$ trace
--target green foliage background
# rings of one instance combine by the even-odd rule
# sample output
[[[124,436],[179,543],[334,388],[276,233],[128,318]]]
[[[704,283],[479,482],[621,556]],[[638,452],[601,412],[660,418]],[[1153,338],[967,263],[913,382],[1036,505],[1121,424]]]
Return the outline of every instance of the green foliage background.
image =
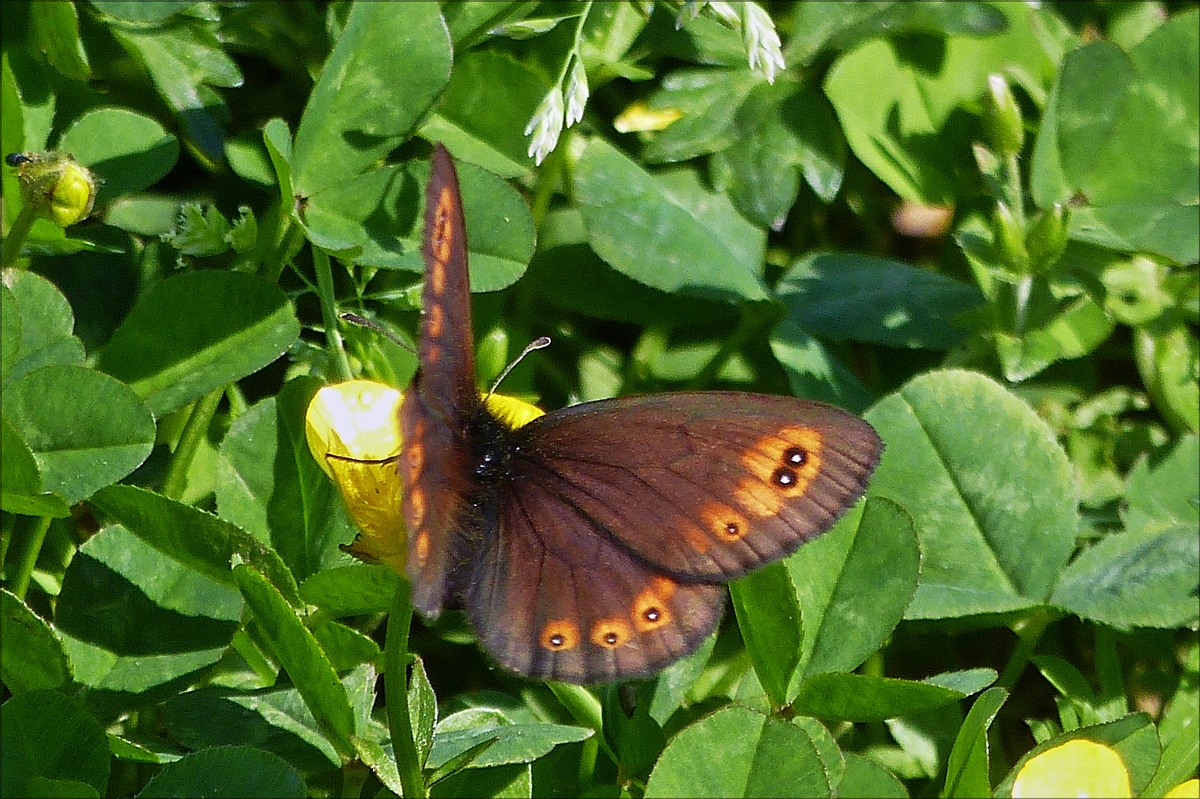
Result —
[[[652,3],[80,2],[3,3],[2,152],[69,152],[101,179],[93,217],[65,230],[27,209],[16,168],[3,168],[4,262],[0,345],[3,385],[3,795],[687,795],[1006,796],[1024,759],[1068,739],[1089,737],[1121,752],[1135,795],[1158,796],[1197,773],[1200,351],[1200,16],[1195,3],[768,3],[786,65],[770,82],[749,66],[743,4]],[[865,502],[822,539],[731,586],[733,612],[702,649],[646,683],[592,690],[526,682],[491,667],[460,617],[413,625],[399,576],[343,554],[356,531],[304,442],[304,408],[319,385],[358,374],[403,387],[415,368],[412,355],[368,330],[338,327],[336,313],[354,310],[411,340],[419,314],[421,194],[435,140],[458,158],[468,228],[481,385],[539,334],[556,343],[523,361],[503,386],[548,408],[618,394],[715,387],[799,394],[865,413],[888,446]],[[525,126],[577,62],[591,90],[582,117],[535,166]]]

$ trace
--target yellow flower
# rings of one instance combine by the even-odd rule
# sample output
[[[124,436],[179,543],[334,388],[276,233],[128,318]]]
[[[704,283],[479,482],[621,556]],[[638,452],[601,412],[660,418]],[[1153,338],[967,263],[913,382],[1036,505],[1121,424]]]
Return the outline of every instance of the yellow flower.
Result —
[[[405,572],[406,538],[401,508],[402,484],[397,462],[401,449],[399,418],[402,395],[395,389],[372,381],[356,380],[323,387],[313,398],[306,413],[306,437],[313,456],[338,487],[352,518],[362,532],[350,548],[352,552],[386,564],[401,574]]]
[[[525,401],[507,395],[491,394],[484,397],[486,406],[490,412],[511,429],[517,429],[545,414],[541,409]]]
[[[1077,739],[1045,751],[1029,760],[1018,773],[1012,789],[1014,799],[1025,797],[1132,797],[1128,772],[1120,755],[1112,748],[1089,740]]]
[[[349,548],[351,552],[370,560],[382,562],[401,574],[405,574],[406,534],[401,508],[403,485],[397,463],[403,446],[398,414],[403,400],[400,392],[386,385],[364,380],[354,380],[321,388],[312,399],[306,413],[306,435],[310,451],[316,460],[339,488],[351,517],[362,533]],[[488,409],[509,427],[515,429],[544,414],[541,410],[523,400],[501,395],[490,395],[484,399]]]

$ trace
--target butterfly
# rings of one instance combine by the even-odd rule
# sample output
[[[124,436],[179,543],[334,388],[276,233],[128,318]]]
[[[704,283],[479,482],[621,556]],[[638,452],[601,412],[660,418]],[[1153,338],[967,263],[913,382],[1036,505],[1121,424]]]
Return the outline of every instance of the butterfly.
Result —
[[[423,249],[425,264],[417,371],[400,407],[402,510],[407,529],[407,569],[414,606],[429,619],[449,608],[463,609],[483,648],[502,666],[532,678],[591,684],[647,677],[694,650],[717,626],[724,607],[724,583],[789,554],[830,527],[862,495],[881,454],[882,442],[868,422],[833,406],[789,397],[722,391],[635,396],[586,403],[549,413],[514,430],[488,410],[476,386],[465,224],[456,169],[446,148],[436,145],[427,189]]]

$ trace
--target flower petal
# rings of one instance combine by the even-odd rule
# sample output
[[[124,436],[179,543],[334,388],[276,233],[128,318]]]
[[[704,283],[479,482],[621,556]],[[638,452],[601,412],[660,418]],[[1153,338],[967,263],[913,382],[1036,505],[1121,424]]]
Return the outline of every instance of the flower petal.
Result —
[[[1088,740],[1076,739],[1047,750],[1029,760],[1018,773],[1012,788],[1012,796],[1016,799],[1027,797],[1132,797],[1128,772],[1120,755],[1110,747]]]

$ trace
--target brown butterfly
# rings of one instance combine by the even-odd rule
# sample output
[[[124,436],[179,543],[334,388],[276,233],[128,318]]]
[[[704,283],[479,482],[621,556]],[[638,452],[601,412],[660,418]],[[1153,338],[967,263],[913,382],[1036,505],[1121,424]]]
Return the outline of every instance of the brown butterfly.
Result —
[[[870,424],[836,407],[789,397],[730,392],[677,393],[590,402],[550,413],[512,430],[486,409],[476,385],[465,227],[456,170],[447,150],[437,145],[426,195],[424,309],[419,338],[419,367],[401,407],[403,508],[408,534],[407,568],[415,607],[430,618],[447,608],[463,608],[483,647],[502,665],[530,677],[588,684],[647,676],[694,650],[720,621],[725,583],[789,554],[830,527],[862,494],[881,453],[882,443]]]

